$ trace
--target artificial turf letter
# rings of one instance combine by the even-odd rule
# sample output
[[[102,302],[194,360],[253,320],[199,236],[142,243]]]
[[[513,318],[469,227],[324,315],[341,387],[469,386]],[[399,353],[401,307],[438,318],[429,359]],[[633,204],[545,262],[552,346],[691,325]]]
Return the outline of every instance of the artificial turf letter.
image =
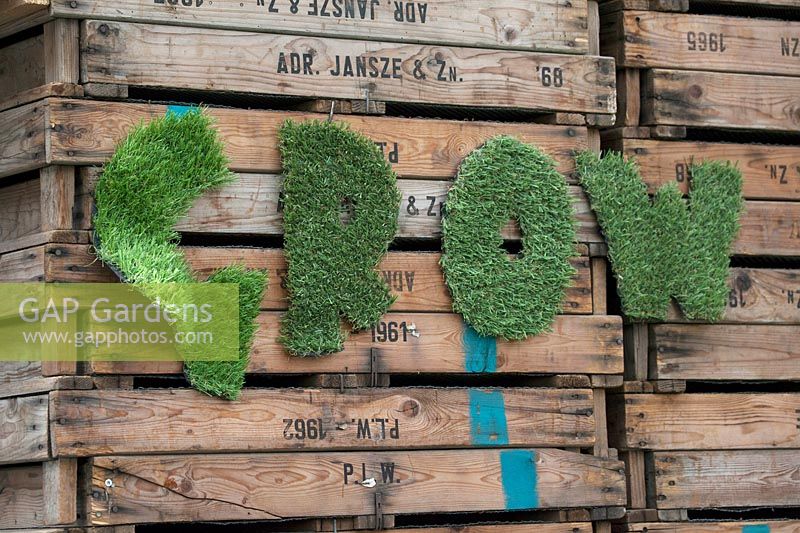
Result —
[[[193,274],[177,244],[179,235],[173,228],[178,220],[187,213],[195,200],[208,190],[231,182],[236,178],[228,169],[222,145],[208,115],[195,108],[172,112],[147,124],[134,127],[105,166],[96,187],[95,199],[97,210],[94,221],[98,257],[117,271],[127,282],[139,284],[180,283],[196,283]],[[235,361],[185,361],[185,372],[192,385],[200,391],[229,399],[237,398],[244,382],[245,369],[249,359],[249,349],[255,328],[254,322],[268,276],[265,271],[249,270],[235,266],[222,269],[210,277],[209,282],[239,283],[239,359]]]
[[[396,232],[400,198],[395,175],[375,144],[367,138],[338,123],[311,121],[300,123],[287,121],[280,130],[280,142],[284,171],[284,210],[285,250],[288,267],[286,283],[289,296],[289,308],[281,325],[281,341],[293,355],[317,356],[342,350],[344,336],[340,319],[348,319],[353,331],[368,328],[378,322],[394,300],[375,268],[385,253]]]
[[[453,300],[453,307],[480,335],[519,339],[548,330],[560,308],[564,293],[574,272],[568,260],[575,254],[575,229],[571,201],[564,177],[556,171],[554,161],[540,150],[510,137],[495,137],[469,155],[461,165],[456,181],[448,195],[443,226],[443,254],[441,262]],[[502,230],[511,220],[516,220],[522,233],[522,252],[513,260],[503,247]]]
[[[586,190],[608,244],[608,253],[616,279],[624,313],[633,320],[664,320],[667,316],[670,298],[675,297],[687,319],[718,320],[724,311],[728,290],[726,283],[730,248],[738,231],[738,221],[743,206],[741,172],[728,162],[708,161],[691,165],[691,186],[688,202],[684,201],[676,183],[661,186],[651,201],[636,164],[617,153],[608,153],[602,158],[590,151],[578,155],[577,164],[581,182]]]

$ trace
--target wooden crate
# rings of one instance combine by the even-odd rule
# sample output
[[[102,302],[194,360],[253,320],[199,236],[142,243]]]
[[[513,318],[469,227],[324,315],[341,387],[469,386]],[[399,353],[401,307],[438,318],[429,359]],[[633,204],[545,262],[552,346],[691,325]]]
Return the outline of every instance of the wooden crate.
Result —
[[[366,17],[327,17],[322,14],[329,0],[298,6],[296,0],[270,0],[271,6],[254,6],[231,2],[200,5],[196,12],[166,3],[163,10],[144,3],[131,9],[143,13],[138,17],[103,0],[96,5],[73,2],[52,5],[40,35],[19,34],[19,40],[0,50],[0,108],[16,106],[50,94],[100,96],[126,98],[130,88],[164,93],[163,99],[180,99],[214,98],[241,99],[242,95],[281,98],[284,107],[309,99],[334,98],[371,112],[382,110],[385,102],[426,105],[433,114],[449,112],[435,106],[522,110],[550,113],[585,114],[553,120],[585,123],[607,122],[616,110],[614,61],[599,56],[597,2],[584,0],[566,3],[553,0],[536,0],[525,6],[502,0],[490,9],[476,8],[477,0],[453,0],[385,2],[352,0],[331,0],[331,5],[362,5],[375,13]],[[0,35],[19,28],[12,21],[0,26]],[[171,58],[167,69],[163,69],[165,49]],[[250,50],[263,50],[254,56]]]
[[[799,23],[795,15],[788,19],[748,18],[726,15],[707,15],[651,11],[645,2],[611,1],[601,5],[601,51],[616,58],[619,99],[616,127],[647,127],[657,135],[683,133],[680,128],[747,130],[751,132],[799,132],[800,122],[796,111],[800,103],[800,93],[796,78],[800,73],[797,67]],[[705,10],[724,9],[719,3],[703,3]],[[667,2],[651,2],[657,8]],[[775,11],[772,15],[779,18],[783,12]]]
[[[764,507],[795,508],[799,505],[797,481],[791,474],[800,456],[800,435],[797,422],[800,405],[800,396],[796,393],[756,393],[752,392],[655,394],[626,392],[609,396],[609,438],[611,445],[619,447],[628,471],[629,509],[654,509],[659,521],[684,521],[691,518],[693,510],[726,509],[742,511]],[[630,514],[628,522],[648,522],[654,518],[653,514],[641,511]],[[727,531],[727,524],[711,525],[709,531]],[[775,524],[791,531],[799,524],[786,522]],[[676,531],[688,530],[689,525],[676,524]],[[778,519],[783,511],[776,509],[771,516]],[[623,529],[620,531],[638,531],[642,529]]]

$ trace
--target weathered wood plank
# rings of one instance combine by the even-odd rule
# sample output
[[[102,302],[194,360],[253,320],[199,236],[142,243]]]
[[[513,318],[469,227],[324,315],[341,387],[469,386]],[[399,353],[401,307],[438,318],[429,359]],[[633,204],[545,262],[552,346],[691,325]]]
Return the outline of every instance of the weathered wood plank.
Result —
[[[674,181],[685,194],[688,190],[690,181],[689,167],[692,162],[697,163],[706,160],[728,160],[738,165],[743,175],[743,193],[745,198],[757,200],[800,200],[800,147],[794,146],[668,141],[623,139],[622,150],[627,157],[634,157],[639,165],[642,176],[651,194],[662,185]]]
[[[631,533],[739,533],[751,531],[755,533],[760,531],[772,533],[800,533],[800,521],[764,521],[755,522],[748,521],[712,522],[695,521],[690,523],[664,523],[650,522],[626,524],[624,531]]]
[[[42,231],[50,231],[60,229],[73,229],[73,210],[75,198],[75,167],[51,165],[40,170],[40,205],[41,209],[40,218],[40,224]]]
[[[4,512],[0,512],[0,528],[31,528],[44,526],[44,505],[42,479],[42,464],[29,465],[0,468],[0,508]]]
[[[42,363],[38,361],[0,361],[0,398],[4,398],[39,394],[53,390],[80,389],[92,389],[92,378],[88,376],[74,376],[42,377]]]
[[[29,179],[0,189],[0,204],[3,208],[0,212],[0,240],[7,241],[31,235],[41,231],[40,179]]]
[[[615,75],[613,61],[603,57],[491,50],[277,35],[130,23],[87,21],[82,26],[81,81],[88,82],[329,98],[364,99],[368,93],[371,99],[384,101],[599,113],[614,113],[617,109],[614,95]]]
[[[45,135],[46,126],[45,117],[45,105],[42,101],[29,104],[0,113],[0,177],[20,173],[45,166],[46,162]]]
[[[395,311],[452,312],[452,301],[439,264],[441,254],[429,252],[388,252],[377,269],[397,299],[391,308]],[[261,308],[265,310],[284,310],[288,307],[285,280],[287,269],[283,250],[277,249],[210,247],[193,247],[181,247],[187,260],[200,279],[205,279],[216,270],[230,264],[243,264],[249,268],[266,269],[270,274]],[[95,257],[90,246],[80,245],[47,245],[46,250],[46,280],[57,282],[113,282],[117,280],[116,275]],[[592,314],[592,282],[588,256],[583,255],[574,258],[571,262],[576,271],[573,283],[568,289],[562,307],[562,312],[570,314]],[[579,245],[581,251],[587,251],[585,246]]]
[[[0,282],[45,281],[45,260],[44,256],[45,250],[45,246],[37,246],[30,248],[0,255]]]
[[[797,474],[800,462],[800,450],[740,450],[736,451],[694,452],[675,453],[671,452],[657,452],[653,454],[656,471],[655,483],[658,509],[719,507],[794,506],[800,504],[800,478]]]
[[[310,1],[293,10],[288,0],[278,0],[269,4],[245,4],[232,0],[219,0],[199,6],[172,5],[167,3],[160,5],[144,0],[126,0],[116,4],[106,0],[92,0],[75,4],[67,0],[53,0],[52,11],[58,17],[96,18],[105,20],[170,24],[174,25],[315,36],[437,44],[569,53],[587,53],[587,2],[583,0],[566,3],[555,0],[537,0],[523,4],[510,0],[493,1],[489,10],[481,0],[429,0],[423,3],[356,2],[352,0],[339,2]]]
[[[70,83],[79,83],[79,56],[80,52],[79,25],[78,21],[58,18],[44,25],[45,69],[45,83],[59,82]]]
[[[354,373],[367,373],[371,372],[370,349],[378,349],[377,373],[556,373],[579,374],[620,374],[623,369],[622,340],[622,325],[620,317],[595,315],[559,315],[554,322],[552,332],[520,341],[476,337],[457,314],[433,313],[390,313],[384,316],[373,340],[373,332],[367,331],[352,334],[345,343],[343,351],[328,357],[290,357],[278,341],[280,312],[262,312],[258,320],[259,328],[256,333],[248,372],[261,374]],[[95,373],[145,374],[181,373],[181,363],[113,363],[94,361],[92,367]],[[377,333],[384,327],[398,330],[397,340],[391,341],[389,336]]]
[[[348,123],[352,128],[368,136],[378,144],[398,175],[407,178],[452,178],[464,157],[487,140],[501,134],[513,135],[525,142],[535,144],[556,159],[560,171],[568,175],[575,170],[573,153],[587,148],[587,129],[582,127],[517,123],[414,119],[394,117],[373,117],[338,115],[334,119]],[[153,104],[50,99],[50,120],[54,125],[50,134],[53,163],[79,165],[99,165],[111,157],[116,146],[135,124],[166,114],[168,107]],[[232,170],[242,172],[280,173],[282,169],[277,132],[285,120],[326,120],[328,115],[286,111],[273,111],[208,108],[225,146]]]
[[[747,201],[745,205],[745,209],[740,218],[740,231],[733,245],[732,251],[734,255],[754,256],[782,256],[795,257],[800,256],[800,203],[788,202]]]
[[[725,380],[783,380],[800,379],[800,354],[796,347],[797,327],[776,325],[736,325],[664,324],[651,327],[651,357],[655,363],[651,369],[650,379]]]
[[[182,218],[175,227],[179,232],[206,234],[216,233],[269,235],[276,236],[283,234],[283,206],[281,196],[283,188],[283,176],[267,174],[240,174],[234,183],[208,192],[195,202],[186,217]],[[394,237],[412,239],[437,239],[441,237],[441,217],[452,182],[440,180],[400,179],[397,184],[402,196],[398,214],[398,231]],[[574,215],[578,222],[577,240],[582,243],[603,242],[597,226],[596,218],[590,207],[584,192],[580,187],[573,186],[568,190],[574,199],[573,206]],[[518,239],[520,235],[517,225],[510,224],[502,231],[505,239]],[[91,189],[92,176],[84,176],[84,189]],[[91,211],[91,207],[82,207],[83,211]],[[90,202],[91,198],[87,196],[86,201]]]
[[[77,460],[73,458],[60,458],[55,460],[44,462],[43,467],[44,517],[45,524],[50,525],[71,524],[77,520],[78,481]]]
[[[35,26],[42,24],[50,19],[49,8],[50,0],[4,0],[0,5],[0,38],[6,37]]]
[[[476,525],[441,527],[410,528],[408,529],[393,529],[398,533],[529,533],[533,527],[537,533],[592,533],[592,524],[581,522],[567,522],[554,524],[540,523],[515,523],[491,525]]]
[[[0,401],[0,447],[3,451],[0,457],[0,463],[5,464],[40,461],[48,458],[48,402],[47,395],[38,395],[5,399]]]
[[[64,243],[77,244],[90,242],[90,233],[86,231],[57,230],[52,231],[38,232],[12,240],[4,241],[0,241],[0,254],[28,249],[48,243]]]
[[[388,514],[624,505],[624,481],[621,462],[553,449],[487,450],[334,453],[289,453],[273,454],[104,457],[93,459],[92,485],[102,493],[106,478],[114,483],[112,501],[118,511],[108,513],[108,501],[92,500],[90,519],[93,525],[175,521],[255,519],[267,520],[292,517],[357,515],[374,508],[374,495],[381,492],[383,511]],[[373,488],[363,485],[363,474],[377,483]]]
[[[738,129],[782,131],[800,131],[800,85],[795,78],[772,76],[653,69],[646,72],[645,91],[642,107],[642,125],[674,125],[704,128],[719,127]]]
[[[796,76],[800,75],[797,63],[798,53],[793,49],[800,33],[800,22],[761,18],[695,15],[691,14],[662,13],[651,11],[626,11],[616,14],[624,36],[618,43],[617,65],[636,68],[662,68],[711,71]]]
[[[17,93],[7,98],[0,100],[0,111],[2,111],[40,100],[49,97],[82,97],[84,93],[82,86],[69,83],[48,83],[23,91]]]
[[[201,395],[192,390],[66,391],[51,393],[51,411],[53,453],[58,457],[164,453],[256,452],[260,451],[478,447],[489,446],[592,446],[596,440],[594,406],[591,389],[350,389],[343,393],[337,390],[291,389],[252,389],[244,391],[239,401],[233,403]]]
[[[736,323],[800,324],[800,270],[733,268],[729,272],[728,283],[730,290],[725,311],[720,322]],[[688,322],[679,311],[676,305],[671,305],[668,322]]]
[[[0,48],[0,99],[6,99],[16,94],[39,86],[45,83],[44,54],[43,35],[38,35],[4,47]]]
[[[617,432],[612,440],[612,445],[622,448],[666,451],[679,450],[708,450],[774,448],[800,448],[800,429],[797,424],[800,411],[800,394],[697,394],[624,394],[624,431]]]

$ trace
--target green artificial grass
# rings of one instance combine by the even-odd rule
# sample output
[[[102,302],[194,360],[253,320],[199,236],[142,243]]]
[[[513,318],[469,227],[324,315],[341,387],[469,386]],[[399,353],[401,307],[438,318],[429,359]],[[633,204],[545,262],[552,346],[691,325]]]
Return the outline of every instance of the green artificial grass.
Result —
[[[293,355],[316,356],[341,351],[345,335],[341,326],[342,319],[348,321],[353,331],[369,328],[379,321],[394,299],[375,269],[396,233],[400,196],[394,173],[375,144],[369,139],[336,122],[309,121],[300,123],[288,121],[280,129],[280,147],[283,159],[285,250],[288,268],[286,281],[290,304],[281,326],[281,342]],[[343,205],[348,206],[352,214],[346,224],[340,219]]]
[[[492,139],[469,155],[462,164],[454,185],[448,193],[446,215],[443,221],[443,254],[441,263],[453,300],[453,307],[480,335],[519,339],[547,331],[553,322],[574,272],[569,260],[575,253],[576,234],[571,201],[564,177],[556,171],[554,161],[540,150],[510,137],[502,136]],[[522,254],[513,260],[504,249],[501,231],[511,219],[516,219],[522,232]]]
[[[608,244],[609,256],[617,282],[624,313],[630,318],[637,321],[666,319],[671,296],[675,297],[687,319],[718,320],[723,314],[728,293],[727,282],[730,249],[738,231],[739,216],[743,208],[741,172],[729,162],[709,161],[691,165],[691,187],[687,202],[674,182],[660,187],[651,202],[635,161],[624,159],[620,153],[608,153],[602,158],[591,152],[583,152],[577,156],[578,171]]]
[[[179,235],[173,228],[178,220],[186,214],[195,200],[207,190],[232,182],[236,176],[227,169],[228,161],[223,152],[223,146],[206,113],[195,111],[181,114],[172,113],[133,128],[107,164],[96,186],[95,199],[97,210],[94,220],[98,257],[121,273],[127,282],[137,284],[194,283],[195,279],[182,253],[177,247]],[[212,276],[210,281],[240,283],[240,356],[240,361],[185,361],[185,368],[191,382],[198,390],[231,399],[236,398],[242,385],[249,344],[254,330],[252,306],[256,298],[260,301],[266,279],[266,272],[248,271],[236,267],[223,269]],[[250,319],[246,328],[241,323]]]
[[[236,399],[244,384],[245,375],[256,327],[256,321],[265,289],[267,274],[263,271],[246,269],[240,265],[232,265],[218,270],[209,277],[208,282],[239,284],[239,358],[235,361],[192,361],[187,363],[185,371],[190,382],[199,390],[208,394],[229,399]]]

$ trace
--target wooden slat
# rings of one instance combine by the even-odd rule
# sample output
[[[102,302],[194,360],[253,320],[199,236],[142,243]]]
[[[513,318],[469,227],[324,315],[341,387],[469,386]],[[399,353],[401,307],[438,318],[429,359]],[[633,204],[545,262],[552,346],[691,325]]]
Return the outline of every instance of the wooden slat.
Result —
[[[73,458],[60,458],[43,463],[44,520],[47,525],[69,524],[75,522],[77,517],[78,483],[77,460]]]
[[[45,281],[45,276],[44,268],[45,262],[44,256],[45,248],[43,245],[0,255],[0,282]]]
[[[685,194],[689,187],[689,167],[692,162],[697,163],[706,160],[729,160],[741,169],[743,177],[743,193],[745,198],[760,200],[800,200],[800,147],[796,146],[668,141],[624,139],[622,145],[624,155],[635,158],[640,168],[642,177],[652,195],[661,185],[675,181]]]
[[[76,389],[90,389],[93,385],[91,376],[76,376],[42,377],[42,363],[38,361],[0,361],[0,398],[4,398],[38,394],[53,390]]]
[[[232,0],[218,0],[198,6],[154,4],[145,0],[125,0],[117,4],[107,0],[93,0],[72,4],[67,0],[53,0],[53,11],[56,16],[169,24],[174,25],[347,38],[559,52],[564,53],[587,53],[587,2],[579,0],[567,4],[554,0],[537,0],[524,4],[509,0],[494,1],[489,10],[481,0],[429,0],[425,2],[326,2],[322,0],[305,2],[293,11],[289,0],[278,0],[263,4],[245,4]]]
[[[45,137],[45,105],[41,102],[36,102],[0,113],[0,177],[18,173],[42,167],[46,164]]]
[[[0,188],[0,204],[3,208],[0,212],[0,240],[7,241],[31,235],[41,231],[41,216],[40,179],[30,179],[12,185]]]
[[[740,218],[740,231],[733,245],[733,255],[762,256],[766,255],[796,257],[800,255],[800,203],[789,202],[746,201],[745,209]]]
[[[655,479],[658,509],[715,507],[796,506],[800,501],[800,479],[797,475],[800,450],[741,450],[737,451],[697,452],[654,452],[655,469],[662,472]]]
[[[83,82],[116,83],[145,86],[330,98],[365,99],[368,90],[370,99],[385,101],[598,113],[615,113],[614,66],[610,59],[593,56],[576,56],[388,43],[250,33],[208,29],[200,32],[191,28],[111,22],[85,21],[82,27],[81,77]],[[291,57],[295,58],[298,73],[292,73]],[[555,68],[560,68],[561,78],[552,77]],[[355,64],[359,57],[363,68],[360,72]]]
[[[733,268],[729,272],[728,283],[730,290],[725,311],[720,322],[737,323],[800,324],[800,270]],[[686,322],[676,305],[671,305],[668,320],[672,322]]]
[[[451,312],[452,302],[439,265],[440,254],[431,252],[388,252],[377,269],[397,298],[391,309],[395,311],[432,311]],[[282,249],[212,247],[190,247],[181,248],[199,279],[205,279],[216,270],[230,264],[242,264],[248,267],[269,270],[269,280],[261,307],[265,310],[283,310],[287,308],[287,294],[284,286],[287,267]],[[31,261],[41,269],[43,253],[46,280],[52,282],[117,282],[117,276],[96,258],[90,245],[58,245],[54,244],[34,249],[37,255],[30,251]],[[588,257],[581,255],[570,261],[576,271],[572,285],[567,289],[561,312],[568,314],[592,314],[592,282]],[[19,275],[40,275],[40,271],[31,266],[22,270]],[[578,245],[579,251],[587,252],[586,246]],[[0,259],[0,276],[2,272],[3,255]]]
[[[646,72],[646,93],[643,98],[642,123],[648,125],[673,125],[705,128],[718,127],[738,129],[784,131],[800,131],[800,85],[795,78],[787,77],[653,69]]]
[[[6,37],[43,23],[50,19],[49,8],[50,0],[4,0],[0,5],[0,38]]]
[[[618,66],[638,68],[663,68],[743,73],[748,74],[772,74],[792,76],[800,75],[797,63],[800,56],[800,47],[795,49],[800,28],[800,22],[769,19],[651,12],[645,11],[625,11],[618,15],[622,20],[625,37],[622,41],[622,56],[618,60]]]
[[[39,35],[0,48],[0,99],[6,99],[20,92],[42,85],[45,81],[43,36]]]
[[[553,323],[553,331],[521,341],[487,339],[478,343],[466,328],[459,315],[440,313],[389,313],[381,319],[387,326],[413,328],[419,336],[400,333],[396,342],[381,342],[379,335],[373,342],[371,330],[352,334],[345,343],[343,351],[328,357],[290,357],[278,341],[281,314],[276,312],[262,312],[258,320],[259,328],[256,333],[248,372],[261,374],[352,373],[370,373],[370,348],[378,349],[378,373],[557,373],[580,374],[618,374],[622,372],[622,320],[615,316],[587,315],[583,316],[559,315]],[[91,365],[95,373],[147,374],[181,373],[181,363],[114,363],[95,361]]]
[[[592,523],[572,522],[550,524],[544,523],[522,523],[517,523],[490,525],[476,525],[441,527],[434,527],[399,529],[392,529],[398,533],[528,533],[533,529],[538,533],[592,533]]]
[[[80,51],[79,32],[79,25],[78,21],[63,19],[56,19],[44,24],[45,70],[45,83],[59,82],[68,83],[79,83],[79,55]]]
[[[40,197],[41,211],[40,216],[41,220],[40,225],[43,231],[48,231],[60,229],[72,229],[73,219],[73,210],[75,198],[75,167],[51,165],[40,170]]]
[[[205,396],[191,390],[67,391],[53,393],[51,397],[52,438],[54,454],[60,457],[161,453],[255,452],[260,451],[478,447],[488,446],[592,446],[595,441],[594,406],[591,389],[442,389],[421,388],[417,389],[351,389],[341,394],[338,390],[256,389],[245,390],[239,400],[233,403]]]
[[[40,100],[49,97],[82,97],[84,93],[82,86],[69,83],[49,83],[26,90],[17,93],[7,98],[0,100],[0,111],[2,111]]]
[[[800,448],[800,429],[798,422],[800,411],[800,394],[696,394],[624,394],[624,431],[618,432],[612,445],[624,448],[657,450],[661,451],[775,448]]]
[[[92,500],[90,517],[92,525],[173,521],[254,519],[267,520],[292,517],[372,514],[375,493],[382,493],[383,512],[389,514],[494,510],[530,508],[624,505],[624,479],[620,462],[553,449],[519,450],[486,450],[335,453],[291,453],[273,454],[104,457],[93,459],[92,485],[102,493],[106,478],[113,481],[112,501],[118,512],[108,512],[108,501]],[[362,485],[364,471],[367,477],[376,481],[374,489]],[[349,464],[354,474],[344,476]]]
[[[0,528],[32,528],[44,525],[42,475],[42,464],[29,465],[0,468],[0,510]]]
[[[746,533],[750,531],[757,533],[761,530],[765,533],[798,533],[800,529],[800,521],[765,520],[754,522],[750,521],[712,522],[694,521],[690,523],[664,523],[650,522],[627,524],[623,531],[631,533]]]
[[[90,242],[90,234],[86,231],[57,230],[52,231],[38,232],[18,238],[6,241],[0,241],[0,254],[33,248],[37,246],[49,243],[66,243],[77,244]]]
[[[334,119],[346,122],[354,129],[373,139],[381,148],[398,175],[407,178],[452,178],[464,157],[492,137],[502,134],[513,135],[525,142],[536,145],[555,158],[562,173],[569,174],[575,170],[573,153],[587,148],[587,129],[582,127],[517,123],[412,119],[393,117],[372,117],[337,115]],[[50,121],[54,124],[50,134],[52,163],[79,165],[98,165],[110,158],[116,146],[133,126],[141,122],[166,114],[167,106],[151,104],[50,99]],[[282,168],[278,140],[278,130],[285,120],[326,120],[328,115],[285,111],[273,111],[209,108],[225,146],[232,170],[243,172],[280,173]]]
[[[180,220],[174,228],[183,233],[198,233],[249,234],[278,236],[283,233],[283,208],[281,198],[283,187],[283,177],[279,175],[263,174],[240,174],[234,183],[210,191],[195,201],[187,216]],[[398,229],[395,238],[428,239],[437,239],[441,237],[441,217],[452,182],[442,180],[400,179],[397,184],[402,196],[398,214]],[[573,185],[568,191],[574,199],[573,210],[578,222],[577,240],[582,243],[603,242],[598,230],[595,216],[582,189]],[[505,239],[518,239],[520,234],[517,225],[510,224],[502,231]],[[91,182],[94,178],[90,174],[84,178],[84,188],[91,188]],[[91,211],[91,206],[83,206],[82,211]],[[92,198],[86,197],[85,201],[90,203]]]
[[[1,464],[41,461],[48,457],[48,404],[47,395],[38,395],[0,400],[0,447],[3,451],[0,460]]]
[[[800,354],[796,348],[797,327],[774,325],[729,325],[666,324],[653,326],[651,333],[651,349],[655,364],[650,379],[727,380],[783,380],[800,379]]]

